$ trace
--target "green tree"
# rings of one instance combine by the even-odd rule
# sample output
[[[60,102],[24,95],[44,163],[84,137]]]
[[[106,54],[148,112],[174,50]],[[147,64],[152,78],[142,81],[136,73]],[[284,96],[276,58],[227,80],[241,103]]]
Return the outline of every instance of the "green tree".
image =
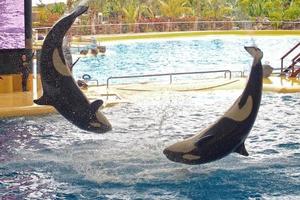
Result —
[[[107,0],[105,4],[103,10],[103,14],[109,18],[110,19],[116,20],[120,19],[120,16],[122,16],[122,7],[123,5],[121,1],[117,0]]]
[[[50,8],[50,9],[52,13],[56,13],[60,15],[63,15],[65,12],[65,7],[66,9],[65,4],[61,3],[54,3]]]
[[[230,17],[232,12],[232,9],[225,1],[221,0],[206,0],[204,6],[204,8],[203,17],[207,19],[216,21],[218,20],[222,20],[226,17]]]
[[[140,17],[141,7],[138,1],[136,0],[129,0],[126,6],[122,8],[124,19],[126,23],[135,23],[138,19]]]
[[[205,1],[193,0],[188,0],[187,2],[189,7],[191,8],[191,13],[192,15],[197,17],[201,17],[201,13],[202,13],[204,7]]]
[[[187,0],[158,0],[160,4],[160,10],[162,15],[171,19],[175,19],[184,15],[193,13],[191,7],[189,7],[188,2]]]
[[[141,13],[143,16],[151,18],[155,18],[155,17],[160,15],[160,11],[159,9],[160,5],[158,1],[156,0],[140,0],[140,2],[143,6],[143,12]]]
[[[289,5],[284,14],[284,20],[296,20],[300,18],[300,0],[292,0]]]
[[[127,5],[121,10],[123,10],[123,14],[125,22],[128,23],[135,23],[139,20],[142,15],[146,15],[143,13],[148,13],[149,11],[149,10],[145,4],[140,2],[141,1],[135,0],[128,0],[127,3]],[[131,24],[130,26],[130,30],[133,31],[135,31],[136,27],[135,25]]]
[[[69,12],[70,12],[73,7],[73,6],[76,1],[77,0],[68,0],[66,1],[67,9]]]
[[[98,15],[103,9],[106,2],[105,0],[89,0],[88,3],[89,8],[88,12],[91,28],[91,32],[92,34],[96,34],[96,26],[98,23]]]
[[[265,7],[265,4],[267,0],[239,0],[238,3],[238,4],[244,13],[245,13],[249,16],[253,18],[254,17],[262,17],[266,16],[267,11]]]
[[[247,14],[244,12],[243,11],[239,5],[239,0],[226,0],[228,8],[229,6],[231,10],[231,16],[233,20],[246,20],[248,18],[248,14]]]

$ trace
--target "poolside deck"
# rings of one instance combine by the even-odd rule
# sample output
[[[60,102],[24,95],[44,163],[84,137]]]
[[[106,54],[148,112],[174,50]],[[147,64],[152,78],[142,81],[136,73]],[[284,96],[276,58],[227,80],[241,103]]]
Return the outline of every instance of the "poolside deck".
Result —
[[[29,91],[27,92],[18,92],[4,93],[0,93],[0,118],[9,117],[27,116],[40,115],[52,113],[56,113],[57,112],[54,107],[50,106],[42,106],[34,104],[33,100],[42,95],[42,91],[39,91],[36,93]],[[92,101],[98,99],[104,99],[104,104],[103,108],[110,107],[122,102],[121,98],[114,94],[113,93],[107,94],[106,87],[100,86],[98,87],[91,87],[87,90],[83,90],[83,91],[91,102]]]
[[[137,95],[145,95],[145,92],[160,95],[158,94],[165,91],[180,92],[202,92],[223,90],[242,90],[246,82],[246,78],[240,78],[238,79],[211,79],[184,83],[180,82],[171,84],[165,83],[148,83],[126,84],[112,85],[107,89],[106,85],[96,86],[92,86],[83,91],[90,101],[98,99],[104,100],[103,109],[117,105],[124,102],[129,102]],[[56,111],[52,106],[41,106],[33,104],[33,99],[41,95],[41,91],[37,92],[39,93],[25,92],[4,93],[0,94],[0,118],[7,117],[27,116],[36,115],[41,115],[51,113],[55,113]],[[271,77],[273,78],[264,79],[264,85],[263,89],[265,92],[290,93],[300,92],[300,80],[294,79],[288,79],[277,77]]]

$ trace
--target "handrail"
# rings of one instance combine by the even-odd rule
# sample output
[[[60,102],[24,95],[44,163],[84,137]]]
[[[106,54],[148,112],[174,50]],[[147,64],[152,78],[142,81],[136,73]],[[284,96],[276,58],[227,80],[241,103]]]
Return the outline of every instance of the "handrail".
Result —
[[[187,72],[169,73],[151,74],[138,75],[120,76],[112,76],[108,78],[107,79],[107,90],[109,87],[109,81],[112,79],[119,79],[136,78],[150,77],[165,76],[170,76],[170,84],[172,84],[173,78],[173,76],[178,75],[198,74],[215,73],[219,73],[223,72],[224,74],[225,79],[228,72],[229,73],[229,77],[231,80],[231,73],[233,73],[229,70],[216,70],[214,71],[203,71],[191,72]]]
[[[300,53],[296,55],[292,60],[293,63],[296,63],[300,61]]]
[[[299,46],[300,46],[300,42],[297,44],[289,51],[283,56],[280,58],[283,59],[288,55],[295,49]]]
[[[285,57],[286,57],[299,46],[300,46],[300,42],[297,44],[285,54],[281,57],[281,72],[283,72],[283,61]]]

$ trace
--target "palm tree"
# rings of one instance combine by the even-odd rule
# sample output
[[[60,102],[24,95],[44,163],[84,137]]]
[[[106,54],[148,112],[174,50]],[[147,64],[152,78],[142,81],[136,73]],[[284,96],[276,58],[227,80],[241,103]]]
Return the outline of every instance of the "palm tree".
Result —
[[[158,0],[160,4],[160,10],[162,15],[169,18],[170,19],[174,19],[183,16],[183,15],[192,13],[192,10],[190,6],[189,8],[188,1],[186,0]]]
[[[192,15],[195,17],[194,30],[198,30],[198,19],[201,17],[204,6],[204,1],[194,0],[188,0],[188,4],[192,11]]]
[[[140,16],[141,7],[137,1],[135,0],[130,0],[126,6],[122,8],[122,9],[124,16],[125,22],[130,23],[135,23],[138,19]]]
[[[192,12],[191,12],[193,16],[200,17],[201,15],[201,9],[203,6],[203,1],[195,0],[188,0],[187,2],[189,7],[190,7]]]
[[[298,0],[288,0],[290,1],[286,2],[286,5],[288,5],[286,10],[285,11],[284,15],[284,19],[289,20],[296,20],[300,18],[300,1]]]
[[[224,18],[229,16],[231,14],[232,10],[227,4],[227,3],[222,0],[206,0],[205,3],[204,17],[205,17],[208,19],[215,21],[224,19]]]
[[[91,34],[96,34],[96,25],[98,22],[98,14],[102,9],[103,11],[104,6],[106,2],[105,0],[91,0],[89,1],[88,2],[89,9],[88,13],[91,26]]]
[[[270,0],[239,0],[238,5],[239,3],[239,5],[245,13],[246,13],[251,17],[263,17],[267,15],[267,10],[265,6],[265,4]]]
[[[75,1],[76,0],[67,0],[66,4],[67,6],[67,11],[68,9],[69,13],[72,8]]]
[[[151,18],[155,18],[158,14],[159,16],[159,6],[160,6],[158,1],[156,0],[139,0],[141,5],[143,5],[142,12],[143,10],[142,14],[145,16],[147,16]]]
[[[128,2],[127,0],[127,5],[124,6],[122,10],[123,12],[124,19],[126,23],[132,23],[130,24],[136,23],[140,19],[142,15],[145,15],[145,13],[149,14],[149,10],[150,10],[151,13],[151,9],[149,9],[148,8],[145,4],[140,2],[141,1],[133,0],[129,0]],[[130,27],[131,31],[135,31],[135,29],[134,25],[130,25]]]

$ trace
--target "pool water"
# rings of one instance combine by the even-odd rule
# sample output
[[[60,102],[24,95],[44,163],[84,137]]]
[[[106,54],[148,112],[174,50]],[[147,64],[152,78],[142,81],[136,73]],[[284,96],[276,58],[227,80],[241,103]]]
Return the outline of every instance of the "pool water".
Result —
[[[78,63],[74,66],[73,71],[75,78],[80,79],[84,73],[91,75],[93,79],[98,79],[100,83],[106,83],[106,79],[111,76],[120,76],[142,74],[181,72],[201,71],[212,70],[222,70],[226,69],[234,71],[248,71],[252,61],[251,56],[244,50],[243,46],[257,45],[264,53],[263,63],[269,62],[272,67],[277,68],[281,68],[281,63],[280,58],[295,45],[299,42],[300,36],[274,36],[270,37],[258,36],[203,36],[199,37],[177,39],[166,39],[127,41],[120,42],[100,43],[108,48],[105,55],[99,55],[96,57],[81,58]],[[295,51],[285,59],[284,66],[289,66],[291,59],[299,52]],[[139,79],[132,79],[130,80],[113,80],[113,83],[135,82]],[[160,81],[168,80],[168,77],[154,78]],[[188,80],[186,76],[178,76],[177,79],[181,79]],[[193,75],[188,79],[197,78],[197,75]],[[142,78],[141,81],[147,81],[150,79]]]
[[[191,199],[300,199],[300,137],[299,118],[300,94],[286,94],[264,93],[256,122],[245,144],[250,156],[246,157],[233,153],[221,160],[203,165],[191,166],[169,161],[162,152],[165,147],[201,130],[213,122],[225,112],[239,95],[242,91],[230,91],[183,93],[174,93],[170,91],[164,91],[157,93],[138,96],[130,103],[125,103],[103,111],[113,125],[113,130],[105,134],[88,133],[75,127],[59,115],[50,115],[42,117],[23,117],[11,119],[0,120],[0,195],[4,199],[176,199],[180,200]]]

